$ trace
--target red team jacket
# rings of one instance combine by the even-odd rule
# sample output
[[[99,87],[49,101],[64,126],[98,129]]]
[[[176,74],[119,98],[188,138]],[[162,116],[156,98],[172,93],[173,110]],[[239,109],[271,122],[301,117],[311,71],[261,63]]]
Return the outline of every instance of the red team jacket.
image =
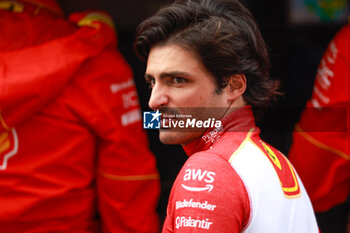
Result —
[[[297,132],[294,134],[292,146],[289,153],[289,158],[299,172],[310,195],[310,197],[316,211],[326,211],[338,204],[344,203],[349,196],[350,190],[350,149],[349,145],[350,139],[350,87],[350,25],[348,24],[341,29],[330,43],[321,60],[314,85],[313,94],[306,107],[296,128]]]
[[[154,157],[147,148],[147,140],[141,126],[138,100],[131,69],[116,48],[115,30],[111,27],[111,20],[104,14],[93,12],[70,15],[70,21],[55,17],[47,17],[43,11],[35,16],[25,12],[17,13],[4,10],[0,10],[0,168],[0,232],[7,233],[41,232],[84,233],[97,232],[98,227],[104,232],[157,232],[158,225],[156,211],[159,192],[159,180]]]
[[[311,203],[302,183],[293,167],[285,157],[277,150],[260,139],[259,130],[255,125],[251,108],[247,106],[233,112],[222,121],[223,127],[208,130],[202,137],[192,142],[184,147],[186,153],[190,156],[177,177],[171,192],[168,207],[166,220],[163,229],[163,233],[236,233],[240,232],[251,233],[317,233],[318,229]]]

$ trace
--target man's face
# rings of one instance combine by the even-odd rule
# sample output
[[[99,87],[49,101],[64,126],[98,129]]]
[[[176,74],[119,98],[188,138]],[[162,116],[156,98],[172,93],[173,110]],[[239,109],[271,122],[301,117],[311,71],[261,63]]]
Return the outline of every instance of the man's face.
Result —
[[[161,113],[190,114],[194,117],[201,115],[201,117],[221,119],[225,113],[224,109],[228,107],[228,101],[225,94],[219,94],[215,93],[216,87],[214,77],[208,72],[200,61],[196,57],[194,53],[186,50],[174,44],[166,44],[168,45],[158,46],[151,49],[148,59],[145,77],[152,89],[149,105],[153,110],[160,110]],[[168,144],[177,144],[186,145],[202,135],[206,129],[182,130],[160,129],[159,135],[161,143]],[[184,108],[191,109],[190,112],[185,112]],[[221,108],[221,110],[213,110],[213,108]]]

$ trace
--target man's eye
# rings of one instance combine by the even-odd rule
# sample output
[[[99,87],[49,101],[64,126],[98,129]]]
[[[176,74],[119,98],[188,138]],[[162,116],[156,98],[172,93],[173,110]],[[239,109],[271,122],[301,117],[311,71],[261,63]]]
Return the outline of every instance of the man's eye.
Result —
[[[151,90],[154,86],[155,84],[155,79],[151,78],[147,78],[146,81],[146,82],[148,85]]]
[[[173,77],[172,79],[172,83],[175,84],[181,84],[186,83],[187,80],[185,78],[177,77]]]

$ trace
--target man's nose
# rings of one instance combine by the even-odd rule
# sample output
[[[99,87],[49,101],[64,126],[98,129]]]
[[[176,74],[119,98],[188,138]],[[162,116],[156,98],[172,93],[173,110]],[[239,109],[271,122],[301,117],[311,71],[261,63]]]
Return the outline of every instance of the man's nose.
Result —
[[[169,100],[168,95],[168,94],[165,88],[160,85],[155,84],[153,88],[152,89],[151,96],[148,104],[151,109],[156,110],[161,108],[162,107],[167,106]]]

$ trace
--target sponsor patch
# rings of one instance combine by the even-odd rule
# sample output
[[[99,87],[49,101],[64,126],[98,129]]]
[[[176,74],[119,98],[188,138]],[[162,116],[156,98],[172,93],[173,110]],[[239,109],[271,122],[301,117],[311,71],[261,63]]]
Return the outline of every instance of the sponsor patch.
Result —
[[[187,169],[184,174],[183,179],[185,181],[201,181],[206,182],[201,186],[190,186],[183,184],[182,185],[183,188],[189,191],[197,192],[206,191],[210,192],[214,187],[212,184],[215,180],[215,172],[205,170],[197,169]]]
[[[120,83],[114,83],[110,85],[110,89],[113,94],[115,94],[120,91],[123,90],[124,90],[128,88],[133,86],[134,85],[134,81],[131,79],[128,80],[128,81]]]
[[[176,218],[175,224],[176,222],[176,228],[178,229],[182,227],[187,227],[203,229],[209,230],[211,225],[214,223],[210,222],[208,218],[199,220],[200,219],[193,219],[192,217],[178,216]]]
[[[192,200],[194,199],[190,199],[188,202],[185,198],[183,201],[176,201],[176,209],[185,208],[196,208],[206,210],[214,211],[214,210],[216,207],[216,205],[210,204],[209,205],[208,201],[202,202],[197,202]]]
[[[137,108],[136,110],[134,110],[124,113],[121,117],[122,126],[126,126],[134,123],[141,120],[140,112]]]
[[[133,107],[138,106],[139,103],[137,93],[136,91],[131,91],[122,95],[123,103],[123,107],[126,109]]]
[[[272,165],[279,179],[280,184],[285,197],[290,199],[293,198],[297,198],[301,196],[301,191],[297,177],[293,167],[292,166],[289,161],[285,158],[283,154],[274,148],[269,146],[265,143],[261,141],[256,141],[252,143],[254,143],[261,149],[264,154],[268,159]]]

